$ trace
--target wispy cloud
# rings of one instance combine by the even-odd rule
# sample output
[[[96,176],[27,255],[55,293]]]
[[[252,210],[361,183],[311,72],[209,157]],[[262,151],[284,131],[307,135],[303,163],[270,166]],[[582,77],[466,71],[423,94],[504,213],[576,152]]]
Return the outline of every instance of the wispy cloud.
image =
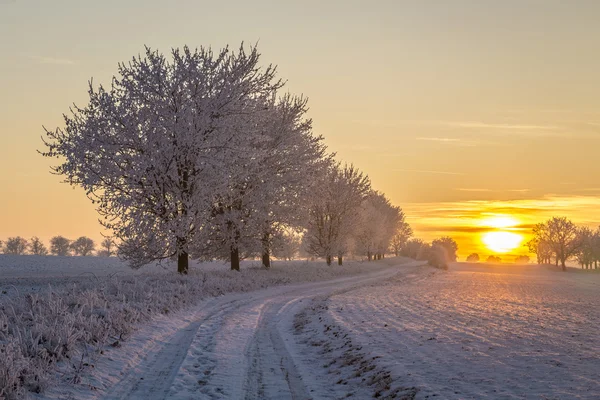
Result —
[[[36,62],[41,64],[60,65],[74,65],[75,61],[69,59],[50,57],[33,55],[29,55],[28,58],[35,61]]]
[[[442,123],[449,126],[464,128],[487,129],[509,130],[528,131],[535,131],[560,130],[561,128],[557,126],[551,125],[540,125],[518,124],[487,123],[481,122],[461,122],[447,121]]]
[[[532,190],[530,189],[510,189],[507,191],[511,192],[522,193],[529,192]]]
[[[443,171],[429,170],[408,169],[407,169],[393,169],[393,171],[398,172],[407,172],[420,173],[431,174],[452,175],[465,175],[464,173],[456,172]]]
[[[481,188],[457,188],[455,189],[459,191],[470,192],[489,192],[493,191],[491,189]]]
[[[451,142],[453,143],[460,142],[463,140],[456,138],[452,138],[432,137],[418,137],[415,139],[419,140],[424,141],[447,142]]]

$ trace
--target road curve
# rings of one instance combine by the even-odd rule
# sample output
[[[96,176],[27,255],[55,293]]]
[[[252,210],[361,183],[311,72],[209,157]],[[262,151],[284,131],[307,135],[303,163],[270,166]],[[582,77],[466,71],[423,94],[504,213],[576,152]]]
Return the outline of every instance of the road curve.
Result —
[[[120,376],[119,381],[101,394],[98,398],[111,399],[211,399],[225,398],[254,400],[259,399],[323,399],[340,397],[340,389],[331,384],[332,379],[315,367],[324,361],[312,359],[314,353],[305,353],[300,342],[295,337],[295,317],[308,307],[314,306],[316,299],[324,299],[375,283],[385,281],[396,275],[413,271],[417,264],[405,264],[400,268],[396,266],[366,274],[328,281],[270,288],[260,291],[224,296],[204,302],[196,311],[194,318],[183,323],[172,333],[150,348]]]

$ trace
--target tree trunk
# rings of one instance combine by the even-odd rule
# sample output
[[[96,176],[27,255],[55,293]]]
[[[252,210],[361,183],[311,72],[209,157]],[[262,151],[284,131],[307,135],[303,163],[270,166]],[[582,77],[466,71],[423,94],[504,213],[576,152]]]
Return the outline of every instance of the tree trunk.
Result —
[[[369,251],[367,255],[368,257],[368,261],[371,261],[372,259],[372,255]]]
[[[566,271],[567,270],[566,267],[565,260],[563,259],[561,259],[561,263],[562,271]]]
[[[328,266],[331,266],[332,262],[332,258],[331,255],[327,255],[326,258],[326,262]]]
[[[262,243],[263,249],[262,258],[262,262],[263,266],[267,269],[271,267],[270,258],[269,233],[265,233],[263,236]]]
[[[184,250],[186,242],[185,238],[179,238],[179,236],[176,240],[178,255],[177,260],[178,264],[177,268],[178,272],[183,275],[187,275],[188,273],[189,261],[189,257],[188,252]]]
[[[189,256],[187,252],[183,251],[181,251],[178,255],[178,273],[183,274],[181,275],[186,275],[188,274],[189,264]]]
[[[240,270],[240,266],[239,249],[237,248],[232,248],[231,251],[230,255],[231,265],[231,270],[241,271]]]
[[[338,265],[341,266],[343,265],[343,258],[342,256],[338,256]]]
[[[270,259],[270,255],[268,251],[268,250],[264,251],[263,250],[262,259],[262,264],[265,268],[269,269],[271,266]]]

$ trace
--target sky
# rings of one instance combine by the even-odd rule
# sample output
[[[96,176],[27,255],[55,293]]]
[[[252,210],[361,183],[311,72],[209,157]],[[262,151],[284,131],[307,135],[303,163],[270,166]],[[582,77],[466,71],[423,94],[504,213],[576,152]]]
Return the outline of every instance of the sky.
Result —
[[[258,43],[263,65],[276,64],[289,92],[307,95],[315,129],[339,159],[353,163],[369,175],[374,187],[404,209],[416,235],[428,241],[445,234],[457,239],[461,258],[473,251],[491,255],[481,236],[496,228],[490,219],[511,215],[515,222],[503,228],[528,236],[532,225],[554,215],[563,215],[582,225],[600,226],[600,23],[600,1],[517,0],[323,1],[162,1],[146,0],[68,1],[0,0],[0,238],[37,235],[46,241],[57,233],[73,238],[83,235],[99,238],[101,230],[94,207],[79,188],[71,188],[49,172],[52,161],[41,156],[43,128],[62,126],[62,116],[72,104],[86,105],[88,80],[108,84],[118,65],[143,51],[145,45],[165,52],[182,45],[222,47]],[[517,247],[507,257],[526,252],[525,247]]]

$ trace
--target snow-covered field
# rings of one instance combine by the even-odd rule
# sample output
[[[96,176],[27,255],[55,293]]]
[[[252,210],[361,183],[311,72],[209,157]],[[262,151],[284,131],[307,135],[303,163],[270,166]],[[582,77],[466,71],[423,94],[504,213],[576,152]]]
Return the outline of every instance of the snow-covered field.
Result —
[[[448,272],[404,260],[388,259],[378,263],[358,263],[340,269],[301,263],[276,267],[272,272],[246,267],[246,272],[212,271],[204,282],[204,291],[178,292],[179,296],[196,296],[204,299],[176,305],[176,311],[166,314],[155,311],[133,325],[137,328],[118,341],[113,337],[73,373],[64,367],[76,364],[73,360],[62,361],[57,385],[34,397],[58,399],[214,399],[314,399],[361,398],[522,399],[600,399],[600,273],[564,273],[536,266],[453,264]],[[170,274],[153,273],[140,276],[124,276],[124,280],[152,281],[148,276],[165,276],[162,286],[166,292],[174,290],[176,279],[166,279]],[[197,283],[203,279],[198,267],[190,278]],[[117,279],[109,273],[88,282]],[[5,295],[0,302],[16,299]],[[206,289],[220,285],[218,292]]]
[[[334,296],[326,302],[328,310],[318,314],[329,329],[352,338],[352,343],[370,357],[378,357],[377,362],[391,377],[391,389],[417,387],[416,398],[471,399],[600,399],[600,273],[563,273],[535,266],[455,264],[448,273],[437,272],[431,276],[420,274],[401,275],[374,290],[370,287]]]

